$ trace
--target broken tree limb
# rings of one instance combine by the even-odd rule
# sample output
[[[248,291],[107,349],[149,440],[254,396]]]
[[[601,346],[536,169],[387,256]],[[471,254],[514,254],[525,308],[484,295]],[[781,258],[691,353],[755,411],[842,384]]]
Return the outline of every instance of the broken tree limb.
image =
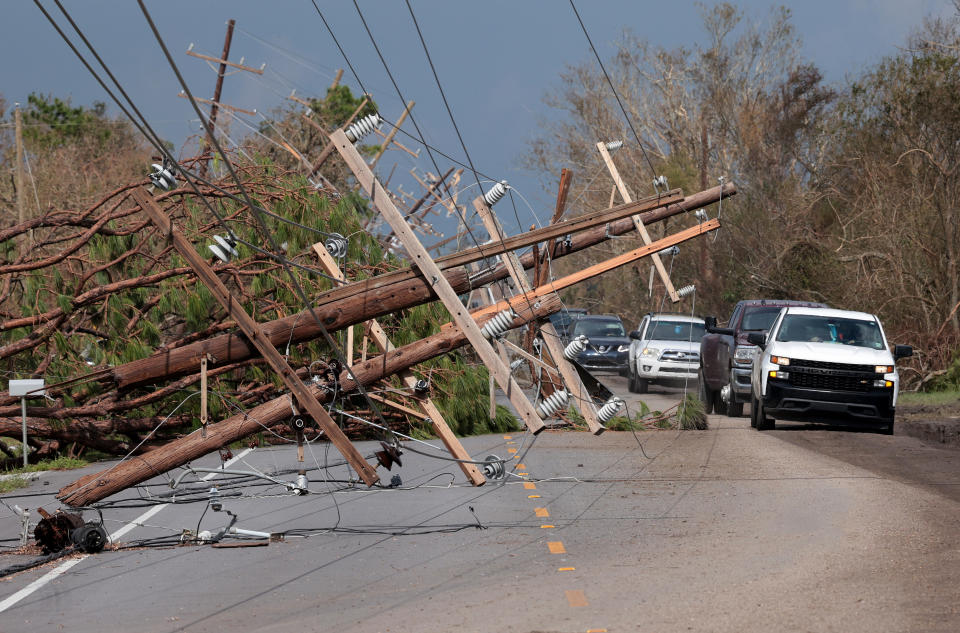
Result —
[[[423,278],[419,276],[393,284],[380,284],[376,281],[389,274],[352,283],[315,297],[314,310],[328,331],[334,331],[400,310],[436,300],[436,296]],[[200,357],[206,353],[212,355],[211,368],[246,359],[256,355],[256,350],[242,334],[232,333],[217,336],[114,367],[103,379],[125,389],[198,371]],[[261,324],[264,333],[274,345],[311,340],[321,336],[320,330],[309,314],[300,313]],[[555,244],[551,257],[558,258],[581,250],[634,230],[630,217],[571,235],[569,242],[562,240]],[[644,223],[649,224],[717,202],[721,198],[734,195],[737,189],[732,182],[687,197],[681,202],[643,214]],[[509,276],[503,264],[470,279],[466,270],[459,268],[444,271],[444,277],[457,292],[465,292]],[[533,253],[527,253],[519,258],[525,268],[533,267]]]
[[[91,504],[176,467],[181,466],[290,417],[290,398],[285,395],[208,426],[206,439],[197,430],[186,437],[175,440],[136,459],[121,462],[101,472],[88,475],[62,488],[58,493],[58,499],[67,505],[78,507]],[[357,382],[345,371],[340,374],[339,393],[347,393],[355,389],[357,383],[367,385],[463,346],[468,342],[466,336],[456,325],[450,325],[438,333],[355,365],[352,370]],[[562,305],[558,297],[551,296],[532,303],[513,298],[514,310],[517,315],[511,325],[517,327],[558,311]],[[318,400],[328,401],[334,392],[333,384],[309,385],[310,390]]]
[[[331,140],[346,163],[370,198],[373,205],[378,209],[423,275],[429,279],[433,289],[456,322],[468,337],[473,348],[513,405],[521,419],[530,431],[535,434],[543,430],[544,424],[537,412],[513,377],[509,366],[503,362],[459,298],[458,294],[443,276],[442,271],[426,250],[362,157],[341,128],[331,133]]]
[[[172,224],[171,220],[154,200],[146,188],[133,189],[132,194],[154,223],[189,264],[214,297],[230,315],[295,397],[297,401],[310,415],[367,485],[371,486],[379,480],[374,467],[367,462],[309,390],[270,341],[265,339],[260,325],[249,315],[192,245]]]

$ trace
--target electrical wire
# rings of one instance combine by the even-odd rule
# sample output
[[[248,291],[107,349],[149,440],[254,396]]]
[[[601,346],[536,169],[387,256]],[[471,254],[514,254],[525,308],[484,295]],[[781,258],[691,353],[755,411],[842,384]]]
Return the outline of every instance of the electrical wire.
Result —
[[[596,49],[581,17],[574,3],[574,0],[569,0],[570,5],[593,52],[610,88],[613,93],[627,123],[633,133],[635,138],[648,165],[654,178],[658,177],[636,130],[604,65]]]

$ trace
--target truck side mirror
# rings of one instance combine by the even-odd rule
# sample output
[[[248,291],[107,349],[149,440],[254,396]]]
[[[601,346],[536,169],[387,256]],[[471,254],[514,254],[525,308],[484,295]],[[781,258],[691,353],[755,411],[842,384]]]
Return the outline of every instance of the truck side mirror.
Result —
[[[766,332],[749,332],[747,335],[747,341],[752,344],[757,346],[761,349],[765,347],[767,335]]]
[[[913,354],[913,350],[912,346],[906,345],[895,345],[894,350],[894,359],[897,360],[904,358],[911,357]]]
[[[717,322],[717,318],[714,316],[705,316],[704,319],[705,326],[705,330],[712,333],[712,329],[716,328]]]
[[[639,330],[636,330],[629,332],[628,336],[632,339],[637,340],[641,340],[641,334]]]

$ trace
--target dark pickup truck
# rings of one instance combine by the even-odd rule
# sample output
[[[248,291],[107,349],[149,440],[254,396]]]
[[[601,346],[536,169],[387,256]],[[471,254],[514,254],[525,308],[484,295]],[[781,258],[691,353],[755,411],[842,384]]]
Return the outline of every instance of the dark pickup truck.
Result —
[[[751,401],[751,374],[753,362],[758,348],[747,340],[748,332],[768,330],[783,307],[793,306],[816,307],[828,307],[821,303],[799,301],[762,299],[741,301],[736,304],[726,328],[718,328],[716,316],[705,317],[706,334],[701,340],[698,378],[700,399],[704,405],[707,413],[715,412],[738,418],[743,412],[743,403]]]

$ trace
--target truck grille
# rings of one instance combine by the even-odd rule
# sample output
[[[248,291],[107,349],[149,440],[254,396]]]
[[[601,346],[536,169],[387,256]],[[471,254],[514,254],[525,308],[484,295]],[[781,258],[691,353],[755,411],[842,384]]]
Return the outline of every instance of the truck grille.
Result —
[[[674,350],[667,350],[663,352],[660,361],[672,362],[695,363],[699,361],[699,352],[685,352]]]
[[[842,375],[802,373],[791,368],[789,383],[794,386],[815,389],[845,391],[862,392],[871,391],[873,378]]]
[[[874,365],[866,365],[848,364],[798,359],[791,359],[791,367],[806,367],[818,369],[829,369],[872,374],[874,373]]]

